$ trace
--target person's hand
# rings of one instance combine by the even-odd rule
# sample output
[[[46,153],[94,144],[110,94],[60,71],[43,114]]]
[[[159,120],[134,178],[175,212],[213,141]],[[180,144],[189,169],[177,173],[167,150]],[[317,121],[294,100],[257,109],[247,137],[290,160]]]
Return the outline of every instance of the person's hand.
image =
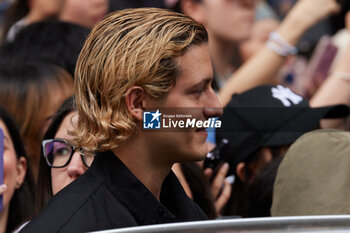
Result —
[[[220,211],[225,205],[229,199],[230,197],[232,188],[230,183],[225,179],[228,171],[229,167],[228,163],[224,163],[220,168],[216,175],[213,179],[211,184],[211,188],[213,196],[215,200],[215,207],[217,215],[218,216],[220,215]],[[213,174],[213,170],[210,168],[206,168],[204,171],[204,175],[206,176],[208,180],[210,180]]]
[[[323,19],[332,14],[338,13],[341,9],[339,4],[334,0],[299,0],[291,10],[283,22],[278,30],[282,37],[290,43],[295,44],[306,30],[307,30],[322,19]]]
[[[322,19],[332,14],[338,13],[341,9],[340,5],[335,1],[337,0],[299,0],[292,9],[290,13],[290,17],[296,17],[296,18],[301,20],[305,27],[310,27]]]
[[[7,188],[7,185],[6,184],[2,184],[1,186],[0,184],[0,195],[2,195],[6,192]]]

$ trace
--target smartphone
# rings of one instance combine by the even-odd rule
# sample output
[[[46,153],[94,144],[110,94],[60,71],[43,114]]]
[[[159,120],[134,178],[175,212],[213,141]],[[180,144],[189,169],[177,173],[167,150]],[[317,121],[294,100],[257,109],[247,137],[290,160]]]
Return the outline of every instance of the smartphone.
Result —
[[[4,136],[3,131],[0,127],[0,184],[3,184],[4,180],[4,161],[3,157],[4,149]],[[3,207],[3,195],[0,195],[0,211],[2,211]]]
[[[222,139],[219,143],[213,150],[208,153],[204,161],[203,169],[209,168],[213,169],[213,173],[211,178],[211,182],[212,180],[216,175],[221,166],[225,161],[225,159],[227,152],[229,144],[229,141],[226,139]]]
[[[323,36],[317,45],[313,55],[310,60],[308,65],[304,73],[301,78],[304,83],[303,85],[304,89],[302,94],[304,98],[310,99],[320,86],[327,77],[332,64],[335,57],[337,53],[338,49],[333,43],[331,37],[327,36]]]

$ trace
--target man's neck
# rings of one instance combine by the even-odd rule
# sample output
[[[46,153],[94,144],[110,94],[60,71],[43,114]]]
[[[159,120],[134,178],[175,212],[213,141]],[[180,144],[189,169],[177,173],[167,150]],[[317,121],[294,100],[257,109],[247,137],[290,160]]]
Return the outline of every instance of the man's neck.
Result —
[[[126,142],[122,145],[112,151],[123,163],[145,186],[159,201],[160,199],[160,194],[162,185],[164,180],[171,170],[172,164],[168,164],[158,160],[157,155],[149,151],[149,145],[145,145],[141,138],[133,137]]]
[[[34,10],[31,10],[25,18],[26,24],[29,24],[37,22],[44,19],[45,18],[41,15],[40,11],[39,13],[36,9],[32,9]]]

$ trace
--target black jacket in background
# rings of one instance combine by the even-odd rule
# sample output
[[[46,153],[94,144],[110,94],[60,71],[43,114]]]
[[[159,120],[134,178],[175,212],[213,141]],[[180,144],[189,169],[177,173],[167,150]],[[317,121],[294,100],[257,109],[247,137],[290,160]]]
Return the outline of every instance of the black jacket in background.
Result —
[[[57,194],[52,199],[42,212],[25,227],[21,232],[45,233],[56,232],[83,232],[144,225],[185,221],[203,220],[207,219],[205,215],[202,211],[185,193],[182,187],[173,172],[168,175],[163,183],[159,202],[153,195],[125,166],[111,151],[98,154],[91,167],[80,177]]]

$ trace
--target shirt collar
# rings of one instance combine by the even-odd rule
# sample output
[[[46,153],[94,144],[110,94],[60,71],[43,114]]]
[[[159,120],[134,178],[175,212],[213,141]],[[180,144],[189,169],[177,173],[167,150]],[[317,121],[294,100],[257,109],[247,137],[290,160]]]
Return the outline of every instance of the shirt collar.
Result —
[[[160,197],[160,203],[152,194],[129,170],[112,151],[108,151],[98,154],[93,163],[91,169],[97,170],[99,173],[107,178],[107,187],[111,192],[130,212],[137,222],[142,225],[160,223],[182,221],[193,218],[193,204],[192,202],[185,193],[180,183],[173,172],[171,171],[164,181],[162,187]]]

